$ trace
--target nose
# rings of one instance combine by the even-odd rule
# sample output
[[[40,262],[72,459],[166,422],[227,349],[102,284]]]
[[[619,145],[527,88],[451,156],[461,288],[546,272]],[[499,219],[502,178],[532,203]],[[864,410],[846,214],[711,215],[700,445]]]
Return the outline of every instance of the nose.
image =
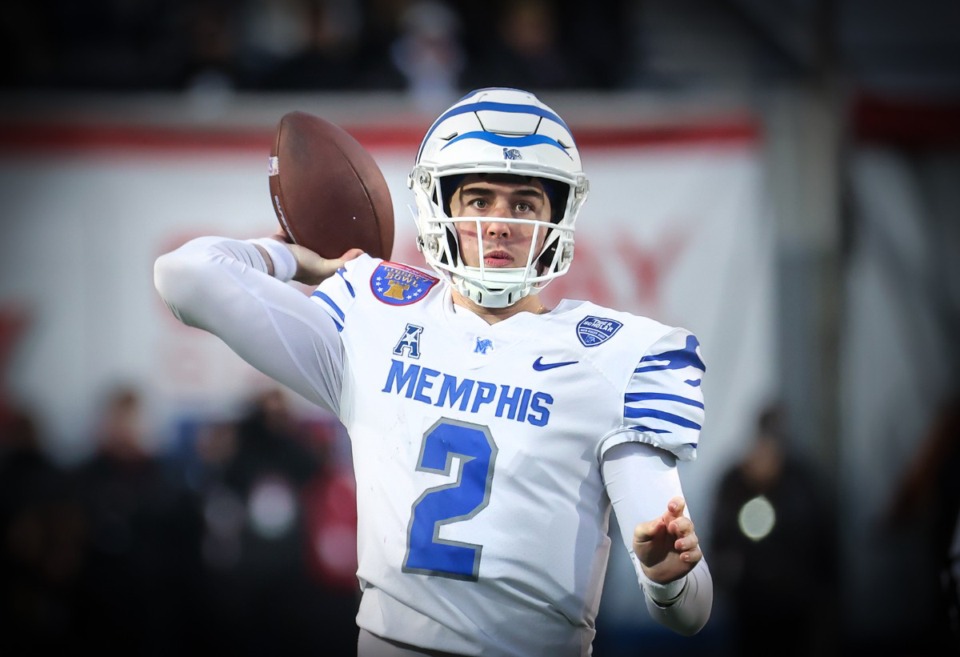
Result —
[[[504,238],[509,237],[511,230],[511,225],[506,222],[497,221],[498,218],[508,218],[512,217],[512,210],[509,202],[499,197],[489,210],[487,216],[492,220],[484,224],[484,234],[488,237]]]
[[[506,222],[494,221],[484,223],[484,235],[489,238],[506,238],[510,236],[510,224]]]

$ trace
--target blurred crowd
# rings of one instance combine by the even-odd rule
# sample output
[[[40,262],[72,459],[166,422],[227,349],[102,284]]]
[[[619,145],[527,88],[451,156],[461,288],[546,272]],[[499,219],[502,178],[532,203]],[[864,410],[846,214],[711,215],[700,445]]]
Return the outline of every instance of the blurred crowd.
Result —
[[[486,86],[517,86],[535,89],[612,89],[626,84],[633,38],[630,18],[634,3],[621,0],[605,4],[605,11],[586,11],[573,0],[501,0],[479,3],[426,0],[91,0],[81,3],[64,0],[39,0],[29,3],[16,0],[0,16],[1,47],[4,61],[1,86],[7,90],[184,91],[199,89],[226,89],[255,91],[402,90],[421,93]]]
[[[121,386],[109,392],[98,415],[93,455],[66,468],[47,457],[36,419],[29,411],[7,405],[0,414],[0,654],[13,656],[95,651],[99,655],[174,655],[353,654],[356,646],[356,524],[353,479],[332,457],[339,433],[334,422],[302,422],[291,412],[283,392],[272,388],[256,394],[238,418],[227,421],[185,421],[174,446],[159,453],[149,448],[142,393],[132,386]]]

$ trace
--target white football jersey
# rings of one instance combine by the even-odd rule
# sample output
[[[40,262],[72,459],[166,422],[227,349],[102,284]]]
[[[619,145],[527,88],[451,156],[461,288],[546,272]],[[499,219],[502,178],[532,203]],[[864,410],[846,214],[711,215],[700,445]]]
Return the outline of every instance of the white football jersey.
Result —
[[[357,485],[359,581],[364,592],[357,623],[367,631],[399,642],[462,654],[579,656],[589,654],[609,551],[608,524],[610,505],[601,476],[601,455],[613,445],[631,441],[650,443],[685,459],[694,459],[704,410],[700,382],[704,369],[696,338],[687,331],[585,302],[565,301],[548,314],[521,313],[493,325],[452,303],[449,288],[425,271],[363,255],[321,284],[311,297],[335,322],[342,343],[319,357],[343,364],[320,393],[350,434]]]

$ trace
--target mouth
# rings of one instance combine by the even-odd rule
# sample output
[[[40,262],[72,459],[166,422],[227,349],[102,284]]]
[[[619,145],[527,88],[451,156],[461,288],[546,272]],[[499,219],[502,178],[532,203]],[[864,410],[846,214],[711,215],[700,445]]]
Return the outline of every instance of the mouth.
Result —
[[[486,253],[484,256],[484,265],[488,267],[505,267],[510,266],[513,262],[513,257],[508,252],[500,250],[497,250]]]

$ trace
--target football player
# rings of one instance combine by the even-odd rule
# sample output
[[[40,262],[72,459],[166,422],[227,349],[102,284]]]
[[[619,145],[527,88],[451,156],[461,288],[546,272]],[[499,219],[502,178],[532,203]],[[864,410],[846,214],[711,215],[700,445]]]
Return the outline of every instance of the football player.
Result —
[[[562,119],[531,93],[497,88],[473,91],[443,113],[425,135],[408,182],[417,202],[418,245],[431,269],[376,259],[354,249],[333,260],[275,238],[244,240],[215,237],[199,238],[156,260],[155,286],[179,320],[217,335],[248,363],[340,418],[351,438],[358,504],[359,655],[369,657],[437,654],[570,657],[590,655],[610,546],[608,523],[612,507],[652,617],[685,636],[699,631],[710,617],[713,583],[682,490],[676,462],[695,458],[704,412],[701,384],[705,369],[697,339],[687,330],[584,301],[565,300],[553,308],[544,307],[538,291],[569,269],[574,253],[574,225],[589,188],[574,137]],[[309,297],[286,282],[292,280],[319,286]]]

